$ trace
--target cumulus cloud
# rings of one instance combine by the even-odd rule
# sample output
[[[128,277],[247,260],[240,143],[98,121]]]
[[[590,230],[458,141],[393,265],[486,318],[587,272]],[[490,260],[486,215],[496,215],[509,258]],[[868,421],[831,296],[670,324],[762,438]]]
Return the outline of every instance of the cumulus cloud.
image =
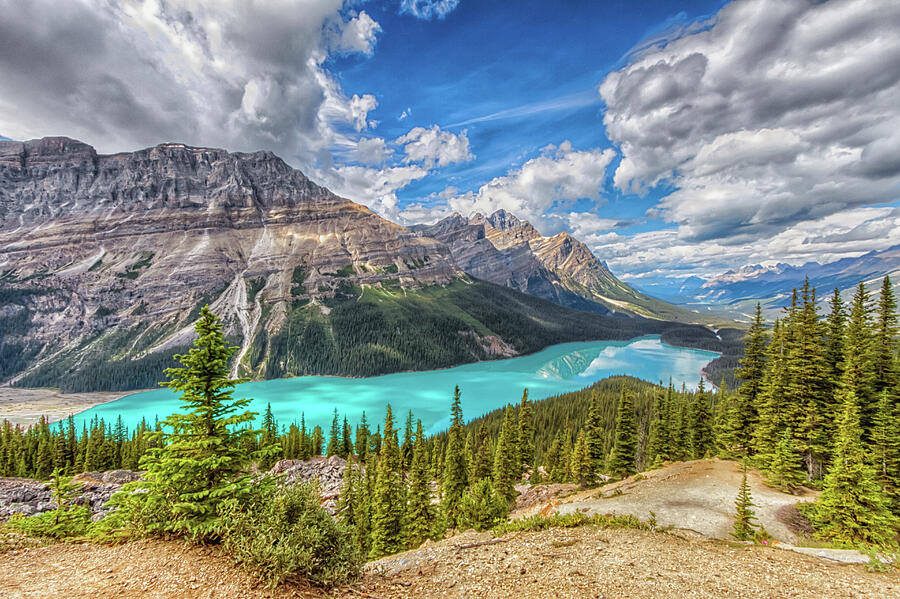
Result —
[[[424,20],[430,20],[434,18],[442,19],[456,8],[461,0],[401,0],[400,12],[411,15]]]
[[[375,138],[361,139],[353,145],[349,154],[351,160],[367,165],[376,165],[381,164],[387,160],[393,153],[393,149],[388,147],[384,138]]]
[[[339,38],[338,49],[343,51],[352,52],[356,52],[368,55],[372,55],[378,32],[382,31],[380,25],[363,10],[358,15],[349,20],[343,27]]]
[[[738,0],[725,6],[713,20],[653,47],[641,49],[625,67],[608,75],[598,89],[607,107],[604,122],[609,138],[620,147],[622,159],[614,175],[615,184],[626,192],[642,192],[661,183],[676,187],[652,213],[678,225],[678,235],[685,240],[715,240],[731,246],[777,235],[807,221],[817,221],[845,210],[897,200],[900,181],[900,115],[900,35],[900,4],[889,0],[836,0],[824,3],[801,0]]]
[[[420,162],[430,167],[445,166],[456,163],[469,161],[475,158],[469,149],[469,141],[465,131],[458,135],[448,131],[441,130],[439,126],[435,125],[428,129],[421,127],[415,127],[406,134],[396,139],[394,143],[403,146],[407,162]]]
[[[342,123],[360,132],[372,125],[367,116],[377,103],[370,93],[348,97],[322,66],[330,51],[370,53],[380,27],[364,11],[345,21],[342,0],[283,0],[259,3],[230,0],[208,3],[197,0],[141,0],[67,2],[0,0],[0,80],[0,131],[19,139],[61,134],[80,138],[104,152],[129,150],[166,141],[219,146],[234,150],[271,149],[301,168],[331,160],[328,148],[342,144]]]
[[[341,165],[318,174],[318,179],[337,195],[351,199],[368,207],[385,217],[394,220],[400,219],[399,201],[396,192],[412,182],[423,178],[429,174],[429,170],[421,165],[404,165],[376,168],[353,165]]]
[[[616,154],[610,149],[575,150],[567,140],[558,146],[546,146],[540,155],[525,162],[521,167],[510,170],[506,175],[494,178],[475,191],[462,192],[452,186],[421,201],[409,204],[399,215],[402,222],[415,223],[431,223],[456,211],[467,216],[476,213],[490,214],[501,208],[530,221],[545,233],[554,233],[566,228],[583,232],[600,228],[616,228],[624,223],[609,219],[601,219],[590,213],[569,214],[569,209],[577,200],[586,199],[601,202],[601,189],[607,168]]]

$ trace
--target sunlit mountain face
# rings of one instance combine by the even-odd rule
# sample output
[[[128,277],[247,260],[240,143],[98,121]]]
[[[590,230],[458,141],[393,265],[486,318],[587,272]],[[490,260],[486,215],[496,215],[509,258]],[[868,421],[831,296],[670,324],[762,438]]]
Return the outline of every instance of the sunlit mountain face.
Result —
[[[26,3],[0,2],[0,132],[17,141],[60,135],[84,141],[103,155],[175,142],[234,151],[272,151],[317,183],[402,225],[432,224],[456,212],[465,217],[504,210],[532,224],[541,235],[572,234],[627,285],[673,301],[684,294],[698,300],[697,281],[707,282],[747,266],[827,264],[900,245],[900,136],[900,5],[891,1],[709,0],[640,3],[524,0],[511,5],[485,0],[403,0],[380,2],[302,0],[252,5],[234,0],[213,3],[86,0],[75,4],[40,0]]]

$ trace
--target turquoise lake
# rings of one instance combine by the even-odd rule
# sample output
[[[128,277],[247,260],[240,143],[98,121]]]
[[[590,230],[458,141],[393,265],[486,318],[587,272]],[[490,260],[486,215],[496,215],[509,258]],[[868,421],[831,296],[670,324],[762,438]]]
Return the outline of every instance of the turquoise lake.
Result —
[[[670,377],[675,385],[696,388],[702,368],[719,354],[712,352],[676,347],[662,343],[657,335],[625,341],[578,342],[556,345],[527,356],[471,364],[440,370],[401,373],[365,378],[310,376],[245,383],[236,388],[235,397],[252,397],[251,409],[261,414],[269,402],[279,423],[285,425],[298,420],[303,412],[309,429],[318,424],[327,432],[335,407],[354,427],[365,410],[371,429],[383,421],[385,404],[390,403],[396,419],[402,424],[409,409],[422,421],[427,432],[436,432],[448,426],[451,396],[455,385],[460,387],[464,417],[468,420],[520,399],[524,388],[528,388],[530,398],[536,400],[579,389],[612,375],[628,375],[654,382],[668,381]],[[166,388],[129,395],[76,415],[77,425],[96,416],[111,424],[120,415],[130,429],[143,418],[152,423],[156,417],[162,419],[181,408],[177,395]]]

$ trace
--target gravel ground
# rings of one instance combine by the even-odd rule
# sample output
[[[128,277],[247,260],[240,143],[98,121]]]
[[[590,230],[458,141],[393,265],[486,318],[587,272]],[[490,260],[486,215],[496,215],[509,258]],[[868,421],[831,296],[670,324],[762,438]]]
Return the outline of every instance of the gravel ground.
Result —
[[[178,542],[144,541],[115,546],[57,544],[43,547],[20,547],[0,555],[0,599],[60,597],[75,598],[281,599],[295,597],[322,599],[477,598],[553,599],[702,597],[893,598],[900,596],[900,573],[871,574],[860,566],[842,565],[778,549],[731,544],[720,541],[684,538],[671,534],[585,527],[506,535],[497,543],[490,535],[470,532],[412,551],[370,563],[361,582],[329,593],[301,586],[284,586],[271,593],[212,548],[190,547]],[[489,540],[492,544],[469,547]]]
[[[47,417],[50,422],[61,420],[97,405],[109,402],[137,391],[115,392],[102,392],[63,394],[57,390],[44,388],[27,389],[7,387],[0,387],[0,424],[4,420],[8,420],[13,424],[31,425],[37,423],[42,415]]]
[[[729,539],[733,529],[735,502],[743,474],[736,462],[713,459],[676,463],[597,489],[578,493],[553,502],[554,511],[569,513],[577,511],[589,514],[597,513],[632,514],[646,521],[651,511],[655,513],[659,525],[691,530],[712,538]],[[758,472],[752,470],[748,476],[754,504],[754,511],[759,521],[775,539],[789,543],[796,543],[802,539],[778,517],[787,508],[800,502],[814,500],[815,493],[805,489],[798,495],[787,494],[766,486]],[[541,506],[519,511],[516,516],[528,515]]]

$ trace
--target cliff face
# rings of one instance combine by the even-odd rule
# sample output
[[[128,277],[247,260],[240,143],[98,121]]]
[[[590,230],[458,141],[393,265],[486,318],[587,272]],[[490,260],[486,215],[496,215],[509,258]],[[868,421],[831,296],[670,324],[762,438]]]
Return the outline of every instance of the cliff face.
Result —
[[[673,307],[644,295],[617,279],[586,245],[565,232],[545,238],[529,222],[520,220],[503,209],[489,216],[478,214],[468,219],[455,214],[429,226],[413,227],[424,236],[436,238],[447,245],[456,264],[472,276],[507,286],[569,307],[601,313],[610,312],[659,318],[691,320],[698,315]]]
[[[225,321],[229,333],[246,352],[250,340],[260,329],[279,330],[291,305],[302,303],[328,311],[323,303],[355,285],[377,284],[386,279],[403,289],[449,283],[462,276],[443,245],[383,219],[370,210],[321,188],[269,152],[242,154],[170,143],[132,153],[99,156],[90,146],[67,138],[48,138],[22,143],[0,141],[0,314],[6,355],[24,351],[29,365],[67,355],[66,368],[73,368],[93,351],[138,356],[163,349],[184,346],[190,339],[192,315],[207,301]],[[14,374],[10,358],[0,379]]]

